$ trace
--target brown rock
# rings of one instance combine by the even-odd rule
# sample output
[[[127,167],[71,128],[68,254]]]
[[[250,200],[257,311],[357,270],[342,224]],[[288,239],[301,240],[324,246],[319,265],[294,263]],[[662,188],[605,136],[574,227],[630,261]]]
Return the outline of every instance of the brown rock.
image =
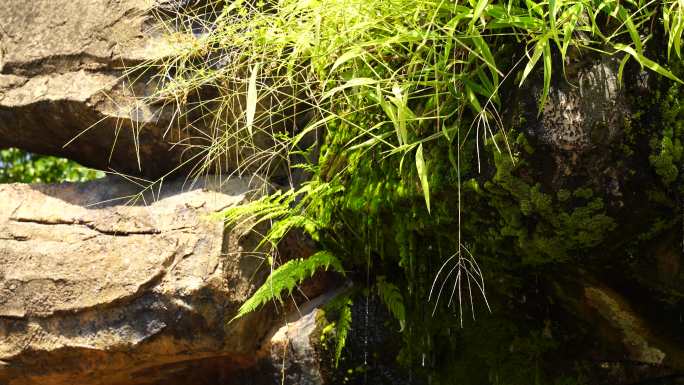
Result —
[[[602,319],[619,334],[627,360],[652,365],[661,365],[666,357],[665,349],[659,346],[658,342],[652,335],[645,321],[640,318],[629,306],[624,298],[608,288],[594,287],[585,287],[584,294],[588,305],[596,310]]]
[[[224,223],[213,213],[244,200],[250,188],[248,180],[236,179],[224,183],[220,192],[196,188],[173,195],[169,193],[182,191],[182,183],[167,185],[157,200],[133,205],[97,203],[136,192],[130,185],[108,179],[82,184],[42,185],[0,185],[0,306],[0,384],[16,385],[29,384],[104,384],[191,383],[173,381],[173,372],[192,364],[201,367],[220,362],[223,371],[252,366],[262,340],[279,321],[269,309],[229,323],[239,305],[247,298],[264,275],[256,272],[261,260],[249,252],[254,246],[246,236],[238,242],[237,229],[224,233]]]
[[[0,2],[0,147],[19,147],[29,151],[71,158],[94,168],[158,177],[179,165],[182,149],[171,146],[183,136],[173,125],[172,114],[161,107],[141,104],[138,98],[151,92],[144,76],[133,85],[125,79],[123,68],[145,61],[154,61],[167,55],[171,47],[163,37],[155,35],[154,0],[78,0],[63,2],[47,0],[8,0]]]

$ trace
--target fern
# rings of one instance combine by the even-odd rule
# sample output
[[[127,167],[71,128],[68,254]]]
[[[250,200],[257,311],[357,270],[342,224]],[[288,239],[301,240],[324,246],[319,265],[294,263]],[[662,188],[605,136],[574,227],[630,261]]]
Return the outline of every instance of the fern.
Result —
[[[335,330],[335,350],[334,354],[335,362],[335,367],[337,367],[343,350],[346,344],[346,339],[351,328],[352,320],[352,306],[353,304],[351,291],[337,296],[325,305],[325,310],[327,314],[336,315],[338,320],[329,324],[324,330],[322,334],[325,335],[328,331]]]
[[[271,272],[265,283],[245,302],[241,306],[237,314],[231,321],[241,317],[257,309],[266,303],[273,300],[277,300],[282,303],[282,296],[285,291],[289,295],[295,287],[305,279],[311,277],[317,270],[322,269],[327,270],[330,268],[344,275],[344,270],[339,260],[332,253],[325,251],[320,251],[307,258],[291,260],[287,262]]]
[[[351,311],[353,302],[351,298],[347,298],[344,305],[341,310],[339,318],[337,322],[336,333],[335,363],[336,366],[338,366],[342,351],[346,343],[346,339],[352,323],[352,311]]]
[[[258,246],[259,248],[265,244],[277,245],[292,228],[298,228],[309,234],[315,241],[321,228],[325,228],[325,224],[319,221],[327,216],[318,209],[328,201],[330,196],[340,191],[342,186],[334,187],[328,183],[308,183],[297,190],[277,191],[273,194],[262,197],[261,199],[226,209],[223,214],[228,226],[247,225],[253,227],[264,222],[270,222],[270,228]]]
[[[403,331],[406,323],[406,315],[403,297],[398,287],[390,282],[387,282],[384,276],[379,276],[376,285],[379,296],[390,312],[400,323],[400,331]]]
[[[290,212],[290,205],[295,199],[298,193],[292,190],[283,193],[280,190],[272,194],[265,196],[257,200],[253,201],[226,209],[223,213],[228,225],[235,225],[243,223],[251,222],[252,226],[270,219],[275,219],[287,216]]]

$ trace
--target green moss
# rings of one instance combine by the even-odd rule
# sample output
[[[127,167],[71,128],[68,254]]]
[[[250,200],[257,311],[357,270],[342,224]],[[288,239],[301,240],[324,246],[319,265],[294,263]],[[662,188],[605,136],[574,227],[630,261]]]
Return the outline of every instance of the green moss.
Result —
[[[561,190],[556,194],[556,199],[551,195],[544,192],[541,183],[531,184],[516,174],[518,168],[526,168],[525,159],[517,159],[505,154],[493,152],[493,161],[496,171],[493,178],[485,183],[484,190],[480,190],[480,196],[498,213],[498,228],[488,234],[497,233],[514,241],[515,254],[522,257],[521,262],[525,265],[536,265],[566,261],[577,252],[597,246],[602,242],[607,234],[615,228],[615,222],[606,212],[603,202],[600,198],[593,198],[593,190],[588,187],[579,188],[573,191]],[[483,239],[482,242],[491,241]]]
[[[646,195],[649,201],[653,203],[667,207],[673,207],[673,202],[671,198],[667,195],[665,191],[658,189],[653,188],[646,191]]]
[[[649,160],[655,171],[661,178],[664,184],[669,185],[677,179],[679,172],[678,164],[680,163],[681,159],[682,149],[681,142],[678,140],[673,141],[672,137],[666,132],[662,139],[661,138],[659,149],[657,153],[649,156]]]
[[[678,179],[682,165],[682,156],[684,152],[684,147],[682,143],[684,132],[684,102],[682,102],[682,92],[680,84],[672,84],[660,103],[662,131],[659,135],[652,138],[650,142],[652,153],[649,157],[649,161],[654,170],[666,186],[670,185]]]
[[[677,219],[671,219],[657,218],[649,228],[643,233],[638,236],[638,240],[643,241],[654,239],[658,235],[671,228],[676,224]]]
[[[560,189],[557,193],[557,198],[559,202],[565,202],[569,200],[572,195],[568,190],[564,189]]]
[[[573,193],[573,196],[579,198],[588,199],[592,197],[593,196],[593,192],[591,188],[583,187],[585,188],[580,188],[576,189]]]

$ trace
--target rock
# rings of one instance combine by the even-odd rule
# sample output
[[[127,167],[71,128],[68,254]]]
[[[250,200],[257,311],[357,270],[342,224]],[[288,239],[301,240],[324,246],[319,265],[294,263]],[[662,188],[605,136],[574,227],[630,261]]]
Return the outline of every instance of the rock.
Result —
[[[331,291],[312,300],[300,306],[298,310],[291,313],[285,319],[284,325],[279,325],[272,329],[266,342],[259,351],[261,372],[270,373],[272,378],[263,380],[266,383],[296,385],[322,385],[328,383],[324,378],[322,367],[325,366],[324,352],[321,343],[321,333],[327,322],[324,311],[320,307],[340,292]]]
[[[253,134],[239,133],[229,122],[243,120],[247,85],[231,84],[219,96],[210,85],[181,96],[171,93],[160,97],[158,84],[173,75],[155,73],[155,66],[176,53],[183,43],[205,44],[198,40],[206,28],[187,9],[203,15],[201,20],[211,20],[219,11],[215,3],[203,1],[149,0],[77,0],[68,2],[8,0],[0,3],[0,148],[15,147],[32,152],[69,158],[89,167],[132,175],[157,178],[171,174],[185,175],[209,170],[230,173],[240,168],[241,174],[257,172],[286,175],[285,163],[273,152],[283,144],[274,142],[273,132],[305,125],[311,115],[288,107],[275,116],[271,114],[282,102],[273,96],[260,98],[255,114]],[[220,154],[202,152],[207,146],[227,139]],[[212,54],[199,60],[218,63],[226,59]],[[301,144],[307,147],[312,144],[306,138]],[[277,93],[292,93],[284,88]]]
[[[626,357],[620,357],[621,360],[626,359],[632,362],[650,365],[662,365],[667,355],[658,345],[646,324],[629,306],[624,298],[608,288],[594,287],[585,287],[584,294],[588,305],[597,311],[603,321],[607,323],[621,336],[621,340]]]
[[[631,115],[617,77],[619,62],[611,58],[602,58],[598,60],[594,60],[576,68],[570,82],[560,81],[550,89],[548,99],[543,109],[538,124],[530,126],[530,133],[544,144],[558,150],[580,153],[599,147],[605,147],[619,136],[625,120]],[[535,113],[535,109],[529,111]]]
[[[276,383],[282,378],[286,384],[311,385],[323,385],[324,381],[320,370],[321,360],[319,345],[320,332],[325,323],[324,318],[324,312],[320,309],[314,308],[299,318],[279,328],[270,339],[268,346],[269,354],[267,362],[281,364],[276,366],[281,371],[276,371],[277,376],[272,383]]]
[[[232,322],[237,309],[264,278],[260,255],[254,253],[256,240],[236,229],[224,231],[224,224],[215,212],[244,201],[254,186],[246,179],[231,179],[213,188],[208,181],[204,188],[185,188],[182,182],[169,183],[152,194],[136,194],[136,187],[111,178],[80,184],[42,185],[3,184],[0,188],[0,327],[0,385],[40,385],[82,384],[86,385],[183,384],[223,384],[272,383],[273,375],[265,372],[255,376],[253,370],[264,358],[258,355],[272,330],[282,325],[282,319],[269,307]],[[291,325],[300,325],[301,336],[314,333],[313,319],[305,317]],[[133,204],[111,199],[136,196],[140,198]],[[314,366],[305,375],[316,378]],[[288,336],[298,343],[305,337]],[[312,298],[320,293],[308,290]],[[276,341],[285,341],[280,333]],[[263,376],[269,381],[256,382]]]
[[[543,82],[541,71],[531,77],[523,87],[513,91],[515,101],[507,108],[512,123],[524,131],[536,150],[537,162],[546,164],[543,169],[549,189],[567,188],[570,179],[588,179],[616,197],[621,195],[624,170],[616,167],[614,156],[616,144],[624,138],[632,113],[625,89],[618,81],[619,62],[613,58],[590,55],[580,61],[566,65],[566,79],[560,70],[553,75],[547,100],[543,108],[539,110],[538,101],[542,94]],[[637,75],[630,72],[623,81],[628,82]]]
[[[127,173],[157,177],[177,167],[182,161],[182,149],[172,145],[190,134],[180,132],[174,124],[172,108],[140,103],[139,98],[150,94],[152,85],[147,83],[149,76],[142,76],[133,84],[125,74],[123,68],[165,57],[172,48],[161,35],[155,32],[154,2],[149,0],[76,0],[67,2],[7,0],[0,2],[0,147],[17,147],[33,152],[70,158],[90,167]]]

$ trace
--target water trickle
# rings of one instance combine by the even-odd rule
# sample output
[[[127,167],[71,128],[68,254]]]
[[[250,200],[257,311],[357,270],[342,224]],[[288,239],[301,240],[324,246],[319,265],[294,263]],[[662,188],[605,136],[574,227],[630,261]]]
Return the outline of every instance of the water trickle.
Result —
[[[366,280],[365,311],[364,334],[364,350],[363,354],[364,358],[364,385],[368,385],[368,353],[369,331],[369,308],[370,286],[370,264],[371,262],[370,257],[371,251],[369,241],[366,242],[367,246]],[[368,235],[367,239],[371,238]]]
[[[365,306],[365,314],[364,347],[364,369],[365,367],[364,374],[364,384],[367,385],[368,373],[368,352],[369,330],[369,300],[370,292],[368,291],[366,295]]]

